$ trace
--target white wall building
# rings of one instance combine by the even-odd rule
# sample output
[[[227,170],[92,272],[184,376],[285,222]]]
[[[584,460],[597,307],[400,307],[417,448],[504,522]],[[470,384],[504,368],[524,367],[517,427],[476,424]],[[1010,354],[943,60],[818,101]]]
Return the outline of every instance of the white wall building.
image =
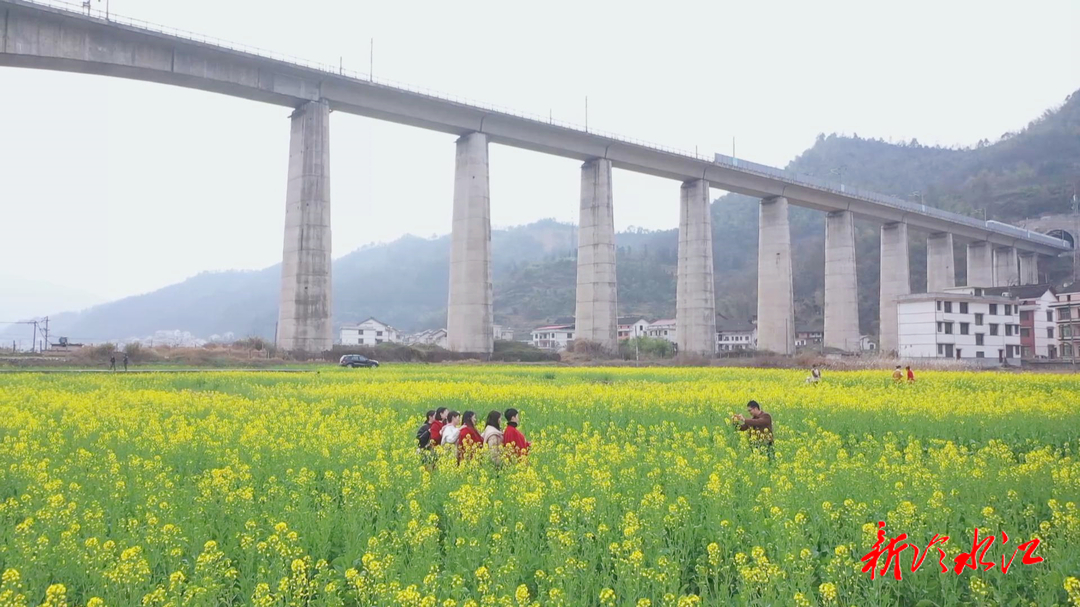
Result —
[[[973,287],[958,287],[944,292],[915,294],[902,296],[898,303],[899,356],[906,357],[972,359],[987,359],[1000,362],[1007,360],[1011,364],[1019,364],[1020,352],[1019,299],[984,294],[984,289]]]
[[[1071,361],[1080,360],[1080,283],[1075,283],[1059,290],[1056,296],[1057,301],[1052,305],[1056,327],[1055,334],[1058,340],[1057,349],[1060,358]]]
[[[399,342],[400,338],[396,329],[372,317],[360,323],[354,324],[343,324],[340,330],[340,344],[345,345],[357,345],[372,346],[380,343]]]
[[[625,340],[645,336],[650,323],[648,320],[638,317],[623,317],[618,320],[618,340]]]
[[[513,341],[514,337],[514,332],[512,329],[497,324],[493,326],[493,339],[499,341]]]
[[[568,346],[569,342],[573,340],[575,325],[554,325],[535,328],[532,332],[532,345],[540,349],[554,351],[564,351]]]
[[[675,319],[661,319],[649,324],[645,331],[646,336],[656,338],[664,339],[672,343],[677,343],[676,334],[676,323]]]
[[[717,329],[716,352],[725,352],[756,349],[757,345],[757,330],[755,325],[748,321],[744,322],[718,317],[716,323]]]
[[[1026,360],[1058,358],[1058,345],[1056,323],[1054,319],[1054,311],[1051,306],[1057,302],[1056,292],[1046,284],[987,288],[983,292],[987,295],[997,295],[1019,299],[1020,308],[1021,358]]]
[[[860,338],[859,347],[861,351],[867,352],[876,350],[877,344],[872,340],[871,336],[867,335],[861,335]]]
[[[404,343],[411,345],[431,345],[446,348],[446,336],[448,331],[444,328],[426,330],[418,333],[409,335],[404,338]]]

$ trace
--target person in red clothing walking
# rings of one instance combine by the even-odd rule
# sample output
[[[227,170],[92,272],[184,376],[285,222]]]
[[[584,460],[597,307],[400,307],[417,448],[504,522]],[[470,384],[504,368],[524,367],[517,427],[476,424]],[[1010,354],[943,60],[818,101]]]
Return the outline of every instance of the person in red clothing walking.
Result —
[[[530,444],[525,438],[522,432],[518,429],[520,412],[514,408],[508,408],[504,414],[508,426],[504,432],[503,444],[507,447],[507,452],[513,457],[522,457],[527,455]]]
[[[905,367],[906,371],[906,378],[909,383],[915,383],[915,377],[910,365]]]
[[[435,419],[431,425],[431,439],[433,446],[439,446],[441,443],[441,431],[446,422],[447,407],[439,407],[436,411]]]
[[[462,417],[463,423],[460,430],[458,441],[458,458],[459,464],[463,457],[467,456],[471,459],[473,455],[482,445],[482,438],[479,432],[476,428],[476,413],[473,411],[465,411]]]

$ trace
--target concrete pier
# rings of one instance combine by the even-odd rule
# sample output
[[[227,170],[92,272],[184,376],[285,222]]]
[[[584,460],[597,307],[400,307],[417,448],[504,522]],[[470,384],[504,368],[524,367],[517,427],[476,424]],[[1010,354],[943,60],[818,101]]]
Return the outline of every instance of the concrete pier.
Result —
[[[793,289],[788,202],[786,197],[775,197],[761,200],[759,211],[758,308],[758,349],[783,354],[794,354],[795,348]]]
[[[493,326],[491,262],[491,244],[488,145],[487,136],[481,133],[470,133],[460,137],[456,144],[455,177],[450,259],[450,275],[447,320],[447,348],[453,351],[486,354],[493,352]]]
[[[618,338],[616,266],[616,252],[612,193],[611,160],[595,159],[582,164],[581,178],[580,215],[578,237],[575,338],[595,342],[612,351],[617,348]]]
[[[994,262],[994,286],[1013,286],[1019,284],[1019,277],[1017,253],[1016,249],[1012,247],[995,247],[993,256]]]
[[[1019,279],[1021,285],[1039,284],[1038,265],[1038,254],[1031,252],[1019,252]]]
[[[681,186],[676,305],[676,341],[679,353],[691,353],[713,356],[716,347],[714,279],[711,216],[709,202],[709,182],[702,180],[685,181]]]
[[[940,292],[948,288],[952,288],[956,286],[954,262],[954,245],[952,233],[934,233],[927,237],[927,292]]]
[[[850,352],[857,351],[860,345],[860,336],[854,229],[852,212],[847,211],[834,211],[826,215],[824,318],[824,346]]]
[[[331,302],[331,221],[329,143],[329,104],[324,100],[308,102],[296,109],[291,116],[290,140],[282,269],[276,344],[287,351],[322,352],[330,349],[333,344]]]
[[[909,260],[908,227],[906,223],[890,223],[881,226],[880,249],[880,312],[879,316],[880,346],[881,351],[886,354],[898,352],[898,297],[910,294],[910,271]]]
[[[967,280],[965,286],[982,287],[989,287],[994,286],[993,254],[991,246],[987,241],[971,242],[967,247]]]

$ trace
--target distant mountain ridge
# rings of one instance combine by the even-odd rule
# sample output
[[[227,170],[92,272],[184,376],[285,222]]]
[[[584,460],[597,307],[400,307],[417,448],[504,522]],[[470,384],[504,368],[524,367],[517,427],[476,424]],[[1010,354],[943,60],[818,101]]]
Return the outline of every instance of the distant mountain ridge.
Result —
[[[786,168],[830,180],[842,173],[845,184],[912,199],[957,212],[1010,222],[1047,213],[1066,212],[1080,168],[1080,94],[1072,94],[1060,108],[1043,114],[1022,131],[965,150],[922,146],[916,141],[897,144],[854,136],[823,135]],[[263,270],[204,273],[157,291],[96,306],[82,312],[52,315],[52,333],[86,341],[105,341],[175,329],[203,337],[229,332],[273,338],[276,324],[280,270],[276,265]],[[445,326],[450,237],[424,238],[407,236],[390,243],[361,248],[333,261],[334,325],[376,317],[406,331]],[[492,232],[495,321],[521,330],[574,314],[576,275],[576,226],[543,219],[532,224]],[[756,313],[757,200],[729,193],[712,203],[717,310],[727,318],[744,319]],[[674,313],[677,230],[634,230],[617,234],[619,316],[672,317]],[[820,322],[823,304],[824,214],[792,206],[791,215],[796,311],[799,322]],[[864,332],[876,334],[878,278],[878,226],[857,220],[856,231],[861,326]],[[925,287],[925,246],[913,235],[911,253],[912,288],[917,291]],[[1053,260],[1042,267],[1053,279],[1068,272],[1067,260]],[[958,281],[964,279],[963,257],[958,256]]]

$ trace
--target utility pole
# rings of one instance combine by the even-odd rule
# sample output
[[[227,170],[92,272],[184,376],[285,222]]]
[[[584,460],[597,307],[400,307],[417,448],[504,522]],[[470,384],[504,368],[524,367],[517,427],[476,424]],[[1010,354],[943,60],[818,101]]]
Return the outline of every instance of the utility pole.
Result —
[[[33,332],[33,336],[31,346],[31,353],[34,353],[37,345],[37,334],[38,324],[36,320],[32,323],[34,328]]]
[[[44,320],[44,349],[48,349],[50,345],[49,342],[49,318],[47,315]]]

